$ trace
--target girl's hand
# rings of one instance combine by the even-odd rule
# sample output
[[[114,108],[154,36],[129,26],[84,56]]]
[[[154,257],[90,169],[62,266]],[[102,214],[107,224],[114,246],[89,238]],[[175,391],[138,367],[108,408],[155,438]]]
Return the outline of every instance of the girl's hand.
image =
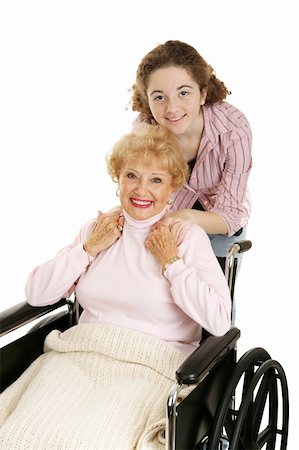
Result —
[[[169,213],[155,226],[159,226],[159,224],[163,224],[168,226],[172,233],[175,237],[176,244],[179,245],[181,244],[187,232],[190,228],[194,221],[192,215],[190,213],[190,209],[182,209],[184,210],[179,210],[175,212]]]
[[[152,254],[160,264],[163,267],[173,258],[178,256],[178,253],[175,234],[171,232],[170,228],[161,222],[150,234],[148,238],[145,243],[146,247],[150,250]]]
[[[97,219],[93,226],[91,233],[84,245],[85,251],[94,257],[103,250],[111,246],[121,235],[122,230],[124,223],[124,217],[118,212],[113,212],[115,213],[100,214]]]
[[[218,214],[211,211],[204,211],[192,209],[183,209],[173,212],[169,213],[160,221],[171,227],[178,222],[185,227],[181,229],[180,235],[182,240],[184,236],[184,230],[186,231],[192,224],[196,224],[202,228],[206,233],[211,234],[220,234],[227,235],[228,231],[228,227],[223,217]]]

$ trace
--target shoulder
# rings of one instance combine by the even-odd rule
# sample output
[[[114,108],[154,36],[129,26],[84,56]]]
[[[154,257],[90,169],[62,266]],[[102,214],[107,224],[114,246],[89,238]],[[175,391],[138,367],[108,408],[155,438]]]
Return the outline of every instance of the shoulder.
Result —
[[[233,131],[237,129],[250,129],[249,123],[244,113],[234,106],[227,102],[223,101],[210,105],[204,105],[204,112],[206,119],[209,123],[213,134],[220,134],[229,132]]]
[[[182,243],[185,244],[190,245],[190,243],[194,242],[202,243],[206,243],[210,246],[210,240],[205,230],[200,226],[196,224],[192,224],[190,228],[188,230],[185,235]]]
[[[208,235],[199,225],[193,224],[185,235],[183,240],[179,248],[179,253],[183,258],[187,264],[204,265],[209,267],[209,270],[216,266],[218,267],[217,259],[213,250],[210,239]]]

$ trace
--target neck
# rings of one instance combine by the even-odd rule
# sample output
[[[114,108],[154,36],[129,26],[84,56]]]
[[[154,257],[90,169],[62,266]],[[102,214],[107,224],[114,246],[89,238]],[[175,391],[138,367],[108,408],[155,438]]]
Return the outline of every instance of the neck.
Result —
[[[201,107],[199,115],[199,119],[193,127],[185,133],[180,135],[175,136],[179,144],[181,150],[187,162],[191,161],[193,159],[197,156],[204,128],[204,122],[202,109]]]
[[[129,226],[131,228],[137,229],[148,230],[149,229],[163,217],[164,217],[168,209],[167,205],[166,205],[163,210],[159,213],[147,219],[143,220],[138,220],[134,218],[124,211],[123,214],[124,214],[125,222],[125,226]]]

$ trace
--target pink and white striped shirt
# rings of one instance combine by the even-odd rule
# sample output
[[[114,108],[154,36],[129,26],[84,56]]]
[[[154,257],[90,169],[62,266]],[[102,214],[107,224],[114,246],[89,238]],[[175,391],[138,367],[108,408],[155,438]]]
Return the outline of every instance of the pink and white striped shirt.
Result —
[[[217,213],[225,220],[228,228],[228,237],[232,235],[247,224],[250,214],[250,201],[247,183],[252,164],[251,148],[252,144],[252,139],[250,126],[244,114],[227,102],[219,102],[212,105],[203,105],[204,129],[197,156],[196,162],[191,174],[190,181],[174,194],[172,210],[191,208],[198,199],[205,210]]]

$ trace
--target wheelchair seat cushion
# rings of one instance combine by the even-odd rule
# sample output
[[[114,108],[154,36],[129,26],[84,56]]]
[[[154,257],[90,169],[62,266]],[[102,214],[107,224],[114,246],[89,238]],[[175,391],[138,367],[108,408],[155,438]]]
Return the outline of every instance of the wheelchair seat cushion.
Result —
[[[23,374],[20,378],[0,395],[0,448],[17,450],[26,448],[51,449],[108,449],[161,449],[165,446],[159,437],[165,425],[165,400],[175,380],[175,372],[185,359],[185,355],[170,345],[160,339],[124,328],[103,324],[79,324],[62,333],[57,330],[52,331],[45,340],[45,352]]]

